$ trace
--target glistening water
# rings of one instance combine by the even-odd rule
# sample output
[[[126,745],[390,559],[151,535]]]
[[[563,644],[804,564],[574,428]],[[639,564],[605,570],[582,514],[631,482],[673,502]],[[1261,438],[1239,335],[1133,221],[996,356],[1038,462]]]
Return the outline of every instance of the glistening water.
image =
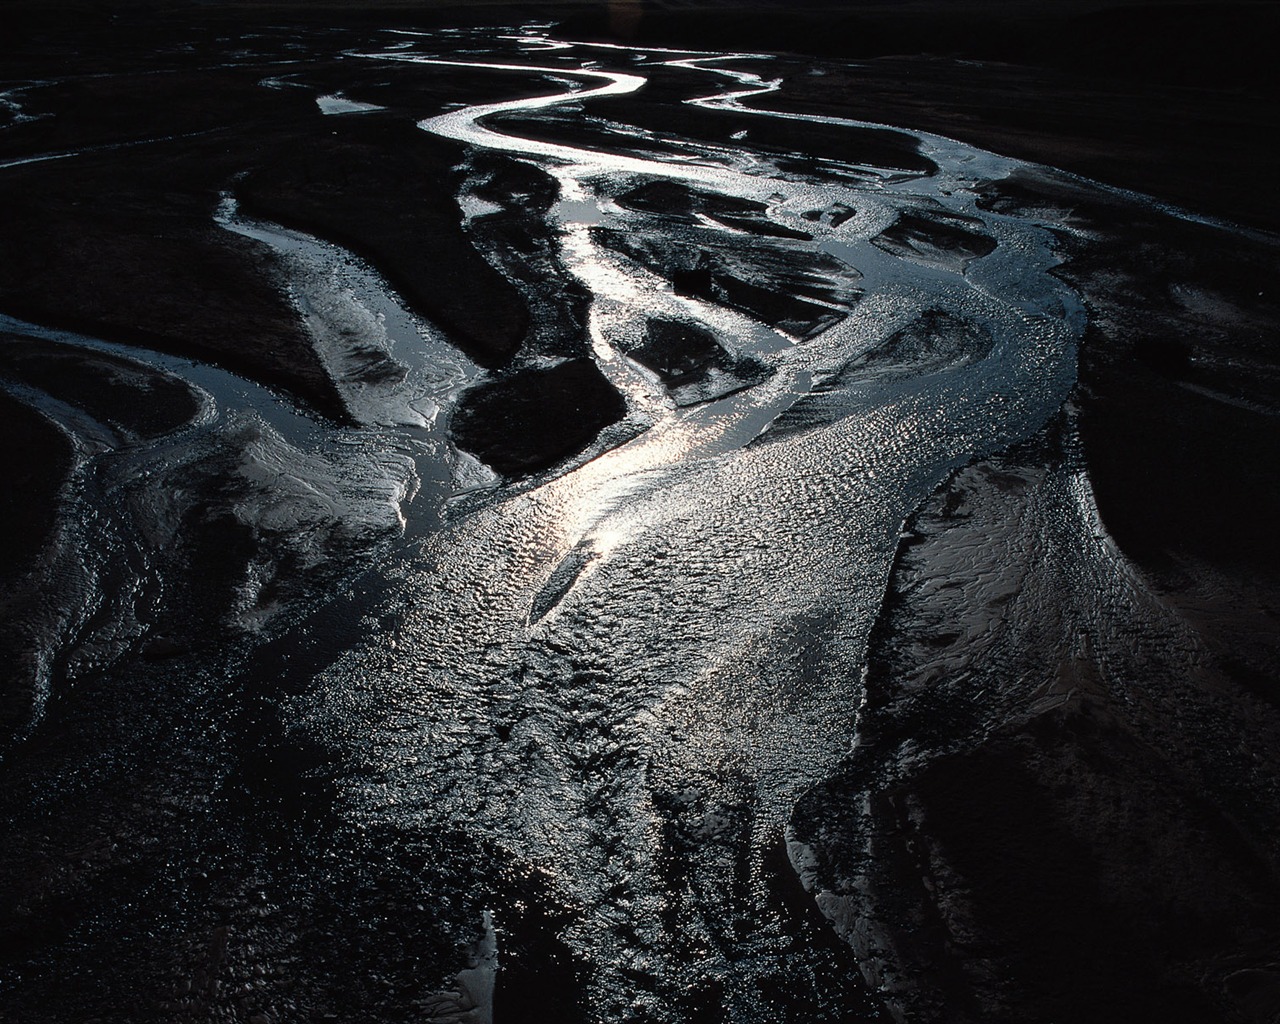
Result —
[[[310,992],[354,975],[412,1020],[539,1019],[610,1021],[847,1021],[875,1017],[850,953],[826,933],[786,859],[785,828],[796,800],[849,754],[862,690],[861,672],[903,523],[955,468],[1036,434],[1068,398],[1085,318],[1078,297],[1056,276],[1052,235],[1031,217],[979,208],[976,190],[1019,165],[945,138],[855,121],[755,110],[750,97],[774,89],[768,57],[566,43],[531,28],[513,33],[392,33],[348,51],[351,85],[315,87],[325,118],[368,118],[382,109],[361,91],[370,68],[391,77],[406,65],[512,84],[513,98],[424,115],[419,130],[468,145],[473,159],[457,200],[479,250],[506,271],[529,257],[503,228],[528,216],[527,195],[494,187],[494,167],[515,165],[553,180],[557,196],[539,229],[549,245],[525,281],[535,335],[518,365],[549,366],[557,357],[538,345],[566,288],[583,297],[591,356],[628,408],[584,453],[527,478],[504,482],[451,444],[445,427],[459,392],[481,372],[401,302],[369,265],[321,240],[247,217],[225,200],[217,223],[272,248],[353,418],[342,428],[307,418],[267,392],[215,369],[9,321],[5,332],[124,357],[190,387],[204,412],[162,439],[107,439],[46,403],[83,454],[57,553],[68,590],[46,610],[33,694],[120,667],[151,642],[125,595],[200,585],[165,577],[164,544],[184,518],[182,500],[220,502],[260,548],[234,608],[235,642],[142,665],[143,693],[188,663],[199,695],[183,708],[174,743],[203,748],[215,842],[172,854],[163,884],[236,919],[226,970],[249,972],[258,948],[294,965],[244,983],[286,1005],[290,969]],[[769,144],[781,122],[849,140],[833,158]],[[658,129],[609,104],[661,91],[677,117]],[[132,912],[114,904],[86,926],[86,949]],[[320,939],[349,918],[363,948]],[[494,995],[486,979],[495,960],[515,966]],[[75,651],[112,649],[78,668]],[[156,927],[181,928],[177,907]]]
[[[651,66],[682,69],[695,90],[723,76],[718,59],[640,53],[620,71],[558,65],[545,71],[579,84],[551,96],[461,109],[423,121],[420,128],[537,164],[558,180],[562,263],[591,294],[590,329],[598,363],[648,427],[638,436],[571,470],[471,508],[388,574],[397,623],[345,652],[288,704],[289,727],[339,751],[338,804],[346,821],[379,832],[456,830],[539,872],[546,900],[567,910],[558,936],[581,964],[590,1019],[679,1019],[703,999],[737,1021],[791,1019],[778,1001],[813,977],[813,950],[793,942],[771,877],[795,796],[848,753],[860,692],[859,671],[903,520],[956,465],[1030,435],[1059,407],[1072,383],[1081,315],[1073,295],[1048,273],[1056,259],[1040,226],[976,210],[970,186],[1008,172],[1012,165],[942,138],[920,138],[919,150],[937,169],[842,165],[787,172],[747,146],[711,146],[667,136],[663,156],[646,156],[649,138],[611,124],[616,152],[528,138],[502,118],[576,104],[590,118],[593,98],[640,90]],[[700,406],[675,408],[651,373],[631,358],[655,319],[701,327],[729,352],[766,365],[767,379]],[[843,1019],[848,1005],[808,994],[808,1019]],[[672,287],[671,276],[694,273],[711,265],[711,289]],[[529,72],[527,63],[475,60],[495,74]],[[437,62],[427,42],[392,59]],[[552,51],[588,63],[602,51],[577,47]],[[520,912],[491,905],[498,928]]]

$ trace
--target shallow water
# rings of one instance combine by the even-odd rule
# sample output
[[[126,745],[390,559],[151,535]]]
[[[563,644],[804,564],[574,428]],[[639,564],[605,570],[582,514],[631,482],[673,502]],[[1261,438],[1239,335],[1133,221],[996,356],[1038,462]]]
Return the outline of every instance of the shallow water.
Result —
[[[196,504],[222,500],[263,546],[234,611],[240,653],[219,668],[241,691],[263,686],[289,749],[322,750],[325,833],[308,841],[357,862],[395,857],[445,836],[463,852],[422,874],[420,893],[459,952],[419,966],[430,979],[464,969],[468,946],[481,943],[457,1004],[489,1002],[485,970],[540,929],[573,967],[562,972],[585,1019],[679,1021],[719,1007],[728,1021],[848,1021],[875,1014],[851,967],[794,908],[805,905],[780,851],[795,800],[842,761],[852,745],[868,642],[905,520],[956,467],[1036,434],[1072,389],[1084,317],[1079,299],[1051,272],[1058,260],[1044,224],[978,208],[974,189],[1016,171],[1018,163],[943,138],[857,122],[751,110],[750,96],[771,89],[768,58],[559,43],[530,31],[457,38],[397,32],[351,52],[353,64],[422,65],[548,80],[544,96],[466,107],[422,119],[419,127],[500,159],[530,162],[555,179],[559,196],[546,226],[561,271],[588,295],[591,352],[629,411],[585,453],[533,478],[503,484],[447,441],[448,411],[478,372],[352,255],[308,236],[244,218],[226,201],[217,222],[271,248],[355,423],[343,428],[307,417],[271,392],[206,366],[6,321],[3,330],[129,357],[189,383],[203,412],[179,432],[105,456],[85,449],[96,484],[64,509],[71,562],[91,567],[98,507],[137,494],[114,531],[122,591],[165,571],[158,552],[180,523],[179,491]],[[604,100],[642,96],[648,82],[674,74],[687,84],[691,108],[887,133],[877,140],[936,166],[934,171],[753,150],[750,133],[716,142],[614,122],[596,126],[618,151],[523,136],[516,115],[574,129]],[[702,331],[722,353],[696,401],[643,358],[654,319]],[[51,651],[111,636],[116,646],[94,666],[126,660],[148,633],[126,601],[108,623],[68,612],[48,629]],[[515,208],[464,191],[458,213],[475,229]],[[269,677],[252,659],[263,636],[306,666]],[[327,115],[369,111],[356,85],[316,97]],[[88,447],[94,430],[45,403],[45,412]],[[336,631],[322,597],[333,587],[355,636]],[[221,491],[226,464],[201,458],[231,452],[235,493]],[[76,592],[103,591],[103,571],[94,569]],[[500,971],[495,1020],[504,1020]]]
[[[791,949],[768,865],[796,796],[846,755],[861,694],[859,672],[903,520],[957,464],[1035,433],[1072,387],[1082,314],[1073,294],[1048,273],[1056,259],[1039,225],[977,211],[970,188],[1011,171],[1015,164],[935,136],[919,140],[938,172],[925,176],[858,166],[864,185],[780,172],[765,155],[672,140],[688,157],[661,161],[520,138],[496,117],[541,109],[639,90],[647,64],[667,64],[715,77],[715,59],[644,54],[620,73],[594,67],[579,72],[590,89],[454,111],[422,122],[422,129],[539,163],[559,181],[563,265],[591,291],[591,331],[598,363],[650,425],[642,435],[579,466],[473,508],[389,573],[391,592],[411,610],[390,630],[346,651],[288,706],[291,727],[341,751],[340,804],[352,822],[429,831],[457,824],[542,874],[550,903],[573,909],[561,937],[582,966],[591,1019],[682,1019],[679,994],[718,998],[733,1021],[792,1019],[765,996],[773,984],[802,985],[813,949]],[[760,253],[749,283],[769,285],[768,273],[832,252],[857,271],[857,301],[818,301],[838,322],[806,337],[760,322],[749,309],[678,293],[663,278],[663,255],[678,247]],[[769,381],[692,410],[674,408],[652,376],[627,356],[646,317],[698,323],[729,349],[769,364]],[[769,221],[813,235],[807,240],[753,236],[706,220],[689,223],[623,206],[619,198],[648,181],[673,179],[695,190],[764,204]],[[996,248],[972,261],[927,246],[905,256],[871,242],[907,211],[933,221],[956,216]],[[891,337],[938,310],[961,346],[940,362],[920,355],[869,359]],[[808,1004],[805,1019],[848,1019],[847,994]],[[803,217],[839,202],[857,212],[838,226]],[[518,928],[518,909],[492,905],[497,928]],[[497,74],[529,68],[488,59],[477,64]],[[434,62],[434,55],[397,50],[393,59]],[[598,61],[599,47],[557,50]],[[657,254],[647,265],[631,257],[637,245]],[[801,413],[821,393],[822,416]],[[986,339],[973,354],[963,351],[968,336]],[[619,230],[631,250],[607,243]]]

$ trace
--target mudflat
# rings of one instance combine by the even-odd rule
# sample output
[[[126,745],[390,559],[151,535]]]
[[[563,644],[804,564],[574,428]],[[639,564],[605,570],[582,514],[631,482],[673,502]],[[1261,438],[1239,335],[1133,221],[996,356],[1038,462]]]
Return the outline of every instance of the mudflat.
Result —
[[[155,8],[66,14],[18,7],[0,81],[0,406],[6,479],[0,807],[0,1012],[25,1020],[501,1020],[765,1022],[1267,1020],[1280,1008],[1275,776],[1280,724],[1277,270],[1274,122],[1267,5],[1109,8],[1063,1],[1032,14],[1010,8],[597,5]]]

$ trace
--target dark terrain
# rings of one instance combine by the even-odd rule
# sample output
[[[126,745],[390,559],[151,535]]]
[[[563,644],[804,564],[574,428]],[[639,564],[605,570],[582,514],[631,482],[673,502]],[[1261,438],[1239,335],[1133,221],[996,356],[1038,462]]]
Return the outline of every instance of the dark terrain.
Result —
[[[0,532],[0,650],[11,674],[0,678],[0,1018],[27,1021],[715,1022],[1206,1022],[1271,1024],[1280,1019],[1280,302],[1275,4],[753,6],[585,3],[512,6],[12,6],[0,66]],[[929,298],[937,282],[971,282],[1007,252],[1010,222],[1044,240],[1083,316],[1069,393],[1035,429],[941,445],[892,502],[897,469],[937,440],[909,431],[946,403],[962,411],[1010,344],[974,313]],[[648,77],[641,91],[489,115],[485,128],[593,154],[743,171],[752,197],[671,177],[620,176],[579,225],[564,211],[565,167],[423,131],[420,122],[470,106],[553,94],[594,66]],[[403,351],[379,348],[384,314],[342,319],[315,300],[343,251],[469,366],[432,382],[421,423],[369,419],[362,398],[420,385]],[[943,172],[918,130],[1029,162],[1005,178],[973,181],[966,214],[926,196],[867,228],[857,268],[834,246],[873,203]],[[578,54],[445,30],[535,23],[562,39],[777,54],[716,65],[782,83],[737,108],[686,103],[737,88],[732,81],[607,49]],[[917,307],[848,354],[833,345],[879,298],[872,266],[901,266]],[[400,39],[465,61],[512,60],[501,73],[362,55]],[[246,223],[316,239],[312,265],[241,229]],[[841,432],[873,408],[912,409],[898,432]],[[605,303],[576,263],[585,247],[602,279],[642,285]],[[874,593],[869,626],[850,609],[858,586]],[[1024,397],[1000,388],[982,399],[999,415]],[[792,217],[781,192],[825,197]],[[361,107],[328,115],[317,96]]]

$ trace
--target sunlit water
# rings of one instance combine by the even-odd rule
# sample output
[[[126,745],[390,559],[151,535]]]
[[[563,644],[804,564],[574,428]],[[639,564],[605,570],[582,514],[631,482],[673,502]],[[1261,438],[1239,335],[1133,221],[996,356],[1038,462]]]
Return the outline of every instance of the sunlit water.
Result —
[[[414,62],[550,80],[545,96],[454,110],[422,121],[420,128],[495,155],[532,162],[558,181],[560,201],[551,211],[562,267],[590,291],[590,335],[596,362],[629,403],[628,428],[556,472],[506,487],[448,444],[444,428],[455,395],[478,373],[355,259],[312,238],[246,219],[224,202],[218,222],[273,247],[289,271],[292,291],[358,426],[323,426],[231,375],[160,356],[140,357],[200,389],[207,413],[184,434],[130,455],[131,465],[160,471],[149,501],[163,508],[165,471],[223,434],[241,438],[242,474],[263,496],[236,514],[312,549],[302,560],[340,557],[334,535],[365,549],[408,523],[415,540],[384,552],[372,631],[286,702],[285,727],[335,753],[339,814],[349,826],[419,837],[459,831],[543,879],[544,901],[565,911],[560,937],[583,968],[586,1005],[593,1020],[679,1020],[678,999],[717,992],[733,1021],[783,1020],[765,995],[771,985],[802,986],[813,950],[792,943],[769,871],[795,799],[849,752],[867,645],[904,520],[956,466],[1034,434],[1062,404],[1072,384],[1083,315],[1076,297],[1049,272],[1057,262],[1047,232],[1033,222],[976,208],[974,187],[1009,174],[1017,164],[934,135],[913,135],[936,172],[814,161],[801,174],[750,148],[663,137],[664,157],[646,155],[656,140],[620,126],[617,154],[524,137],[501,122],[640,91],[656,67],[707,83],[696,104],[797,121],[801,115],[751,111],[750,96],[773,88],[766,59],[702,54],[556,43],[537,33],[468,38],[473,55],[435,36],[395,34],[360,61]],[[653,317],[704,328],[732,355],[766,367],[765,378],[710,402],[677,404],[654,373],[631,358]],[[825,273],[800,323],[673,286],[644,254],[681,246],[745,258],[739,278],[768,287],[770,267],[804,266]],[[713,215],[681,224],[634,201],[635,190],[657,181],[764,206],[764,221],[791,231],[765,237]],[[905,216],[988,240],[991,250],[966,252],[893,227]],[[359,116],[370,108],[352,91],[316,98],[326,115]],[[491,905],[501,961],[503,927],[518,927],[522,907]],[[241,613],[247,630],[268,622],[274,611],[247,595]],[[459,214],[478,220],[501,209],[464,193]],[[813,1019],[839,1020],[839,1005],[816,999]],[[362,377],[371,358],[397,372]],[[866,128],[862,122],[810,118],[828,125]]]
[[[290,708],[298,726],[343,746],[345,804],[352,817],[428,831],[460,822],[550,878],[554,900],[575,910],[563,937],[588,966],[590,1007],[602,1021],[670,1014],[672,992],[700,987],[723,990],[732,1020],[775,1020],[760,985],[788,955],[762,869],[798,793],[847,753],[860,692],[859,671],[903,520],[956,465],[1033,433],[1060,405],[1072,383],[1081,312],[1072,294],[1047,272],[1056,260],[1038,226],[976,211],[969,187],[1011,171],[1013,164],[941,138],[921,137],[921,148],[940,168],[931,176],[860,167],[830,184],[792,178],[758,158],[688,143],[687,158],[663,162],[526,139],[486,120],[634,91],[645,83],[644,63],[666,61],[716,77],[716,58],[645,54],[625,71],[546,69],[587,85],[543,98],[462,109],[422,122],[424,130],[536,162],[559,180],[563,264],[592,292],[591,331],[599,364],[651,426],[641,436],[563,475],[479,508],[429,540],[396,570],[394,588],[410,610],[394,632],[395,658],[387,662],[388,635],[346,653]],[[664,280],[599,241],[601,228],[660,237],[671,228],[614,200],[655,178],[767,204],[771,220],[814,234],[782,248],[832,254],[859,273],[862,296],[848,317],[803,343],[732,308],[677,294]],[[623,355],[631,332],[655,314],[703,324],[732,349],[767,362],[776,372],[767,382],[689,412],[671,407],[652,378]],[[958,215],[997,242],[994,252],[966,264],[894,254],[870,242],[905,210]],[[886,373],[843,370],[929,311],[946,312],[990,341],[938,364],[891,361]],[[781,416],[820,385],[820,413],[785,430]],[[838,226],[802,216],[838,203],[857,212]],[[432,62],[436,57],[399,51],[393,59]],[[529,69],[483,60],[495,74]],[[575,59],[597,60],[599,49],[573,48]],[[515,911],[495,906],[498,925]]]

